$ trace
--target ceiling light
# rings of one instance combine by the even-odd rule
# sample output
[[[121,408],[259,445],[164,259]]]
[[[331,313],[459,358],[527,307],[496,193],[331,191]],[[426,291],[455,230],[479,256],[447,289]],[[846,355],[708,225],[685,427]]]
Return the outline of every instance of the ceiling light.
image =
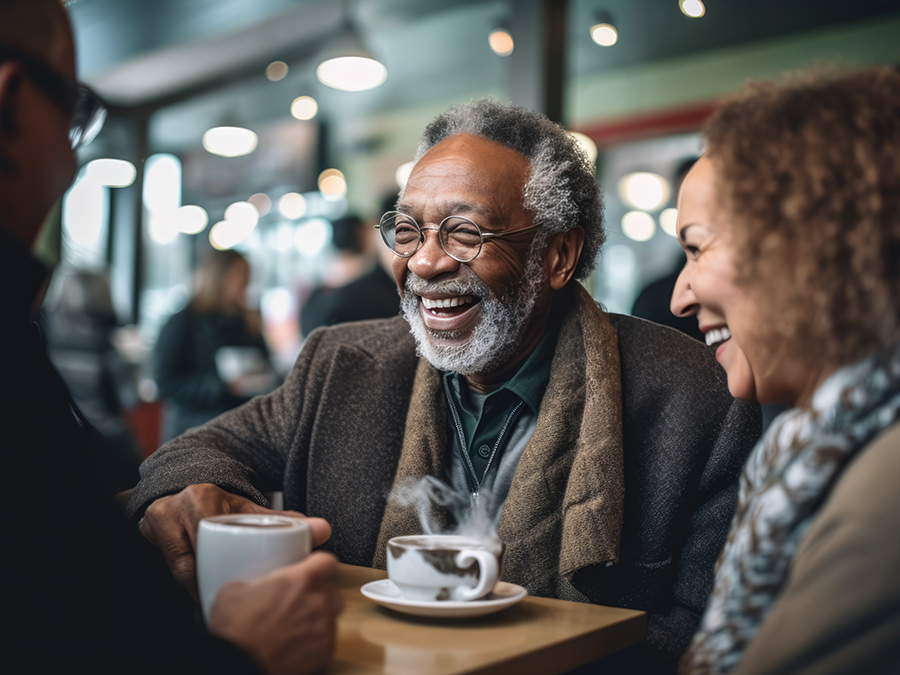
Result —
[[[612,46],[617,43],[618,35],[616,28],[612,25],[608,23],[598,23],[591,27],[591,37],[596,44],[606,47]]]
[[[133,164],[125,160],[106,158],[101,158],[89,162],[86,169],[87,178],[101,185],[118,188],[132,185],[136,177],[136,170]]]
[[[174,214],[175,224],[179,232],[190,235],[198,234],[205,229],[209,221],[208,214],[202,207],[195,205],[186,205],[177,209]]]
[[[315,117],[318,111],[318,104],[311,96],[301,96],[294,99],[289,110],[294,118],[304,121],[309,120]]]
[[[329,49],[325,53],[316,71],[317,78],[325,85],[344,91],[362,91],[374,88],[382,84],[387,79],[387,69],[366,50],[356,30],[348,25],[342,37]]]
[[[598,155],[598,149],[596,143],[588,136],[579,132],[570,131],[568,135],[572,136],[588,156],[589,159],[593,164],[596,160]]]
[[[347,191],[347,184],[343,173],[336,169],[325,169],[319,176],[317,182],[318,187],[324,198],[330,201],[335,201],[344,197]]]
[[[619,181],[617,187],[620,198],[629,206],[646,211],[655,211],[668,201],[670,194],[670,189],[668,181],[660,175],[649,172],[635,172],[622,177]]]
[[[492,31],[489,35],[488,40],[491,50],[496,54],[503,57],[508,56],[514,51],[514,41],[509,31],[504,28],[499,28]]]
[[[268,79],[274,82],[279,81],[285,78],[289,69],[287,64],[282,61],[274,61],[268,65],[265,72]]]
[[[400,165],[395,172],[395,179],[398,185],[401,189],[405,188],[416,161],[411,160]]]
[[[647,241],[653,237],[656,229],[655,222],[651,215],[643,211],[630,211],[623,216],[621,222],[621,227],[624,234],[631,239],[640,242]]]
[[[258,144],[258,136],[252,131],[245,128],[226,126],[222,126],[209,129],[203,134],[202,141],[203,148],[212,154],[227,157],[235,157],[250,154],[255,150]]]
[[[677,220],[678,212],[677,208],[672,207],[663,210],[659,215],[659,220],[661,228],[665,233],[676,238],[677,236],[676,224]]]
[[[305,198],[299,193],[292,192],[284,195],[280,198],[278,207],[280,212],[285,218],[292,219],[299,219],[305,214],[307,207]]]
[[[684,14],[692,18],[699,18],[705,15],[705,6],[702,0],[679,0],[679,7]]]
[[[256,209],[260,217],[267,215],[271,211],[272,203],[271,199],[265,193],[257,193],[249,197],[247,201],[251,203]]]
[[[339,90],[355,92],[368,90],[379,86],[386,80],[387,71],[383,64],[371,58],[360,56],[343,56],[326,60],[319,65],[316,71],[317,77],[323,84]]]
[[[604,47],[610,47],[617,43],[618,36],[618,32],[614,24],[611,13],[604,10],[602,10],[595,13],[595,22],[590,31],[592,40],[597,44]]]

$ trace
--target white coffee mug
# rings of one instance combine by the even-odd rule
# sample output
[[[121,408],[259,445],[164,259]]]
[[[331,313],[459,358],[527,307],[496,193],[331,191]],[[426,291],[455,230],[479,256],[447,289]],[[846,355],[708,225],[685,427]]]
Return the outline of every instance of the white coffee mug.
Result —
[[[452,535],[413,535],[391,538],[387,545],[387,575],[407,601],[468,601],[480,599],[492,591],[499,577],[501,551],[490,544],[476,539]]]
[[[312,545],[310,528],[305,519],[273,514],[225,514],[202,519],[199,524],[197,538],[196,565],[200,602],[204,617],[208,621],[211,608],[221,586],[233,581],[246,581],[276,569],[299,561],[309,555]]]

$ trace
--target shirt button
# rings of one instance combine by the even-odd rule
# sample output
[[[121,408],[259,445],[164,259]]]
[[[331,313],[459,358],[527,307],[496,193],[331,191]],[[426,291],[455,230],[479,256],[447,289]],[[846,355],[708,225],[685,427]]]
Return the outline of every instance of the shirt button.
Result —
[[[489,446],[485,444],[478,448],[478,453],[481,458],[486,459],[490,456],[491,450]]]

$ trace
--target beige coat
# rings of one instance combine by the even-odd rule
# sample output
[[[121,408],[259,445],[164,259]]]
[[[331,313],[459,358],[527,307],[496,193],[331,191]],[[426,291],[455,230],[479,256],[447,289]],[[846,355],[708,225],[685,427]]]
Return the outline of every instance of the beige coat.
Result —
[[[800,544],[787,581],[771,611],[745,654],[737,673],[741,675],[871,675],[900,673],[900,423],[881,434],[856,456],[840,476],[829,497]]]

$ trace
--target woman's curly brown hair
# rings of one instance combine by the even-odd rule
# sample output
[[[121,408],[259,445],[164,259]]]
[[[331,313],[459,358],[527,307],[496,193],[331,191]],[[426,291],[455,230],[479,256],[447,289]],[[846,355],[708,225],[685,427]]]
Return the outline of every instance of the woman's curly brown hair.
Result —
[[[738,251],[737,280],[768,309],[765,342],[770,350],[802,359],[808,363],[844,365],[900,339],[900,82],[900,71],[885,67],[848,74],[805,73],[779,83],[753,82],[724,102],[704,128],[710,158],[716,168],[718,200],[730,222]]]

